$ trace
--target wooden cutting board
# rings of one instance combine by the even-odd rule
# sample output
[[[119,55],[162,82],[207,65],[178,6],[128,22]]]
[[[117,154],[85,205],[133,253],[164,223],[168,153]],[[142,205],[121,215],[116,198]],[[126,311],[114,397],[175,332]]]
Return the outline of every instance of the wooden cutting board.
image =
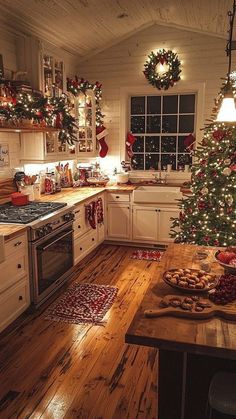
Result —
[[[229,320],[236,320],[236,301],[232,303],[229,303],[225,305],[217,305],[210,301],[208,298],[200,297],[200,301],[208,302],[211,306],[210,308],[206,308],[201,312],[193,311],[185,310],[179,307],[169,307],[165,308],[159,307],[153,308],[149,310],[144,311],[145,316],[151,318],[165,316],[171,316],[192,319],[208,319],[214,317],[218,317],[223,318]],[[169,302],[170,299],[174,299],[179,298],[182,300],[188,296],[186,295],[178,295],[168,295],[163,298],[161,296],[159,302],[162,300]]]

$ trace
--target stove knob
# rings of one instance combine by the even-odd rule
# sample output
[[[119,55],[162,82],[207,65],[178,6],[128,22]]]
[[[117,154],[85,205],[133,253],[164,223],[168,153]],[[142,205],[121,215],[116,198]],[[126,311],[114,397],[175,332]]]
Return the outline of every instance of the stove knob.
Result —
[[[51,224],[47,224],[46,226],[47,230],[47,234],[48,233],[52,232],[53,228]]]
[[[64,221],[70,221],[74,219],[74,214],[72,213],[68,213],[66,214],[65,214],[63,218],[64,218]]]
[[[40,236],[40,238],[44,236],[45,234],[44,228],[42,227],[37,229],[37,234],[39,238]]]

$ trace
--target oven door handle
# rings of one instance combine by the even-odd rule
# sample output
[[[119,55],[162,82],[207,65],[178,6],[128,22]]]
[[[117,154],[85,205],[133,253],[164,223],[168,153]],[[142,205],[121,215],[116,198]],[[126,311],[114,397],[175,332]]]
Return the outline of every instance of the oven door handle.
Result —
[[[44,251],[52,245],[59,241],[60,240],[73,232],[74,231],[73,229],[64,234],[60,236],[55,240],[51,242],[47,245],[43,247],[38,246],[40,247],[37,247],[42,251]]]

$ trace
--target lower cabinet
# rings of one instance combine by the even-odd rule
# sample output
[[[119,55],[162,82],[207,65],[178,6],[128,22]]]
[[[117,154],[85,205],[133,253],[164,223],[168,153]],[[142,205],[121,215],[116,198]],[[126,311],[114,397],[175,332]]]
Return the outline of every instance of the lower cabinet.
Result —
[[[130,240],[131,236],[131,216],[130,205],[127,203],[108,203],[107,212],[107,239],[122,240]]]
[[[167,242],[167,243],[173,241],[170,237],[170,231],[172,223],[171,217],[178,217],[179,209],[175,207],[172,208],[168,207],[138,206],[133,206],[133,240],[141,242],[158,242],[162,243]]]
[[[86,234],[82,237],[77,237],[74,242],[74,264],[76,264],[96,247],[98,243],[97,238],[97,229],[93,230]]]
[[[5,260],[0,265],[1,274],[0,293],[0,332],[5,328],[22,313],[25,311],[30,304],[29,280],[28,269],[28,247],[27,234],[23,233],[5,242]]]

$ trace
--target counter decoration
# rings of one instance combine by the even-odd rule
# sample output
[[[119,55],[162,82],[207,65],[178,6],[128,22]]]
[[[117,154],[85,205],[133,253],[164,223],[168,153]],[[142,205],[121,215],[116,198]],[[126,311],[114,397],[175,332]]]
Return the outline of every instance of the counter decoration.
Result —
[[[168,87],[173,87],[180,78],[181,69],[180,68],[181,64],[177,54],[170,50],[160,49],[157,53],[151,52],[148,56],[148,58],[144,65],[144,75],[150,84],[160,90],[162,89],[166,90],[170,88]]]

